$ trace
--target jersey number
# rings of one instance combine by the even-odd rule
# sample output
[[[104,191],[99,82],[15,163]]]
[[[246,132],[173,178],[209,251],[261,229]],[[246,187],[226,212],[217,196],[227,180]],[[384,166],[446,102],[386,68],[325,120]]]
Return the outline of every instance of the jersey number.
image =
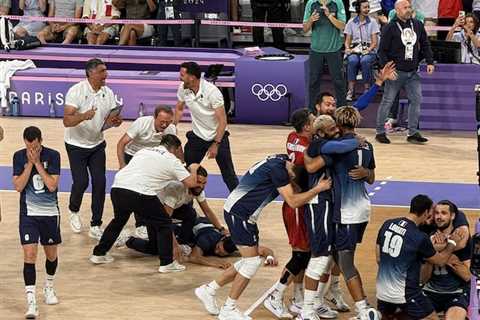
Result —
[[[400,235],[396,234],[394,234],[390,231],[386,231],[385,234],[385,239],[384,244],[382,250],[382,252],[388,254],[392,257],[394,258],[398,257],[402,248],[403,243],[403,239]]]
[[[36,191],[39,191],[44,190],[45,185],[43,180],[41,176],[39,174],[35,174],[32,178],[33,186]]]

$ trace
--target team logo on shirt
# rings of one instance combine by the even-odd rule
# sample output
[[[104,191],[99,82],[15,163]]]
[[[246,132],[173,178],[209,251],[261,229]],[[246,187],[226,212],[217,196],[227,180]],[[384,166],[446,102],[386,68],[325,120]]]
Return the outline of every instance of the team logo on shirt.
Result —
[[[263,85],[258,83],[252,84],[251,90],[252,94],[256,96],[259,100],[264,102],[268,100],[274,101],[274,102],[278,101],[288,93],[287,87],[283,84],[279,84],[275,86],[272,84],[267,84]]]

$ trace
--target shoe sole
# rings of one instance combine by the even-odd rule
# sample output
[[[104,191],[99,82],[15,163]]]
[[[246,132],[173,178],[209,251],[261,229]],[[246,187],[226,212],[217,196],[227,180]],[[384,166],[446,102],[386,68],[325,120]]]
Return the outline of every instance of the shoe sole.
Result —
[[[55,305],[59,303],[58,299],[57,301],[53,303],[48,303],[46,300],[45,303],[47,305]]]
[[[202,290],[200,288],[196,288],[194,291],[195,295],[202,303],[202,304],[209,314],[214,315],[219,315],[220,311],[216,312],[217,311],[213,312],[212,312],[205,307],[206,305],[203,300],[201,296],[197,291],[198,291]]]
[[[158,270],[159,273],[174,273],[181,272],[186,270],[186,268],[184,269],[179,269],[169,270],[171,269],[164,271]]]
[[[414,140],[408,140],[407,138],[407,142],[408,142],[412,144],[423,145],[427,143],[429,141],[422,142]]]
[[[38,312],[37,314],[33,314],[25,315],[25,319],[36,319],[38,316]]]

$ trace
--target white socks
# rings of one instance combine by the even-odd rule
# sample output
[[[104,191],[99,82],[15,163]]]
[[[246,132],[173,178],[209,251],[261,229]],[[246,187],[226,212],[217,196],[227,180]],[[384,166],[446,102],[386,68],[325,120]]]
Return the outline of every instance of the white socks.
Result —
[[[220,288],[220,285],[214,280],[212,281],[206,285],[207,292],[212,295],[215,295],[217,290]]]
[[[223,308],[228,310],[232,310],[236,308],[236,300],[232,299],[229,297],[227,297],[227,298],[223,307]]]
[[[294,283],[294,287],[293,292],[294,299],[297,304],[301,304],[303,303],[304,291],[304,287],[303,283]]]
[[[46,276],[45,287],[53,287],[53,283],[55,276],[53,275],[49,275],[47,274]]]
[[[36,289],[35,285],[31,286],[25,286],[25,290],[28,302],[32,301],[35,302],[36,298]]]
[[[302,314],[304,316],[309,316],[314,310],[314,304],[315,296],[317,295],[317,291],[305,289],[304,294],[304,301],[303,305]]]

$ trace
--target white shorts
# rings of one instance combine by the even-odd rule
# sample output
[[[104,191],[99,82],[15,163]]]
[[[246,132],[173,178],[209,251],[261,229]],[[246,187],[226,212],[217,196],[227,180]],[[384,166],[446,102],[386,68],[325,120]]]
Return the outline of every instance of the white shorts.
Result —
[[[108,27],[103,29],[102,32],[102,33],[106,33],[108,34],[110,39],[111,39],[118,35],[118,25],[112,25]],[[87,26],[84,30],[84,36],[86,36],[90,31],[89,27]]]
[[[147,38],[153,36],[155,29],[153,25],[145,24],[144,25],[144,30],[143,34],[139,37],[140,39],[145,38]]]

